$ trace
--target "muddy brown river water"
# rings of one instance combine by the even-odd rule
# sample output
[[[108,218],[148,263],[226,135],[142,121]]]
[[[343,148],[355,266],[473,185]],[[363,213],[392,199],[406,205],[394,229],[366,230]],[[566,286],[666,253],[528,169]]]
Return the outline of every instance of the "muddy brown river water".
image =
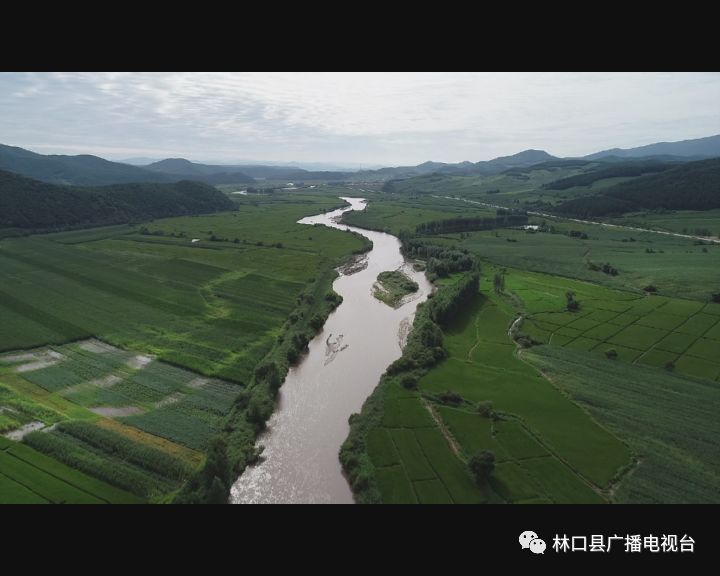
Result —
[[[280,391],[275,412],[269,421],[267,430],[257,442],[265,447],[260,463],[247,469],[232,487],[231,498],[232,503],[353,503],[352,493],[343,474],[338,457],[339,450],[349,431],[348,417],[361,410],[362,404],[376,386],[387,366],[401,355],[401,344],[409,329],[417,306],[432,289],[423,272],[416,272],[400,253],[400,241],[392,235],[365,230],[337,223],[336,219],[345,211],[365,209],[365,199],[343,198],[352,205],[329,213],[301,219],[302,224],[320,224],[343,230],[354,230],[373,241],[373,250],[367,254],[367,268],[347,275],[343,274],[334,281],[333,289],[343,296],[343,302],[329,317],[323,329],[309,344],[309,351],[296,367],[291,368]],[[399,308],[393,309],[373,297],[372,288],[379,272],[401,269],[419,284],[420,290]]]

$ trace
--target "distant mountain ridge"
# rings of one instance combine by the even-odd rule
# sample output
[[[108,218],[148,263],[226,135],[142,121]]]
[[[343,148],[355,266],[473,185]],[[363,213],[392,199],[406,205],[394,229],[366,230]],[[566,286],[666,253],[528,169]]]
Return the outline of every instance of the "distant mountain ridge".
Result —
[[[6,170],[28,177],[54,184],[70,184],[84,186],[115,184],[134,182],[171,182],[172,178],[166,175],[152,172],[131,165],[108,161],[96,156],[88,155],[67,156],[63,155],[42,155],[20,148],[0,144],[0,170]]]
[[[91,155],[68,156],[39,154],[13,146],[0,145],[0,170],[6,170],[50,183],[90,186],[139,182],[175,182],[181,180],[194,180],[214,185],[225,184],[251,184],[268,180],[276,182],[328,181],[379,182],[438,174],[449,176],[495,175],[509,170],[565,164],[572,162],[623,162],[640,158],[662,161],[689,161],[720,156],[720,134],[709,137],[678,142],[662,142],[636,148],[625,149],[615,148],[591,154],[582,158],[559,158],[543,150],[529,149],[515,154],[477,162],[448,163],[429,161],[413,166],[400,166],[358,171],[310,170],[291,165],[240,164],[236,165],[205,164],[181,158],[168,158],[140,166],[119,162],[113,162]]]
[[[707,158],[720,156],[720,134],[708,137],[672,142],[665,142],[655,143],[639,147],[626,149],[616,148],[606,150],[585,156],[586,159],[592,160],[610,156],[614,156],[622,158],[637,158],[651,156],[673,156]]]

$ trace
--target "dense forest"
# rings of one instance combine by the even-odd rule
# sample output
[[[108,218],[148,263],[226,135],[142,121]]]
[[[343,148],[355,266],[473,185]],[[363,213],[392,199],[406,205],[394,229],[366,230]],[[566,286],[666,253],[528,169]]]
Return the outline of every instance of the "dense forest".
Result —
[[[614,164],[595,170],[560,179],[543,185],[541,188],[555,190],[563,190],[578,186],[589,186],[597,181],[609,178],[622,177],[634,177],[646,174],[662,172],[678,166],[678,162],[646,161],[641,162],[625,162]]]
[[[564,202],[554,209],[559,213],[582,217],[594,217],[615,215],[633,211],[646,210],[707,210],[720,208],[720,158],[687,163],[654,175],[645,176],[609,187],[597,196],[578,198]]]
[[[0,170],[0,228],[48,231],[146,221],[156,218],[207,213],[233,209],[234,205],[226,196],[211,186],[199,183],[184,181],[173,184],[126,184],[92,188],[53,185]]]

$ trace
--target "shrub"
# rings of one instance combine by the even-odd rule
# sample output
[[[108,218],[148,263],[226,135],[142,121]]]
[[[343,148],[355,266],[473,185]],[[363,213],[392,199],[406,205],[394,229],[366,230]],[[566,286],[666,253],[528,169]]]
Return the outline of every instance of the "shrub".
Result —
[[[457,393],[453,391],[448,391],[438,394],[438,400],[443,404],[456,406],[462,404],[463,400],[462,396]]]
[[[495,456],[492,451],[484,450],[472,455],[468,461],[468,466],[478,485],[483,485],[490,477],[494,471],[495,463]]]
[[[401,376],[400,383],[404,388],[409,390],[416,389],[418,384],[418,379],[416,375],[411,373]]]
[[[495,419],[497,415],[494,409],[494,405],[492,401],[481,401],[477,403],[476,408],[477,411],[482,417],[487,418]]]

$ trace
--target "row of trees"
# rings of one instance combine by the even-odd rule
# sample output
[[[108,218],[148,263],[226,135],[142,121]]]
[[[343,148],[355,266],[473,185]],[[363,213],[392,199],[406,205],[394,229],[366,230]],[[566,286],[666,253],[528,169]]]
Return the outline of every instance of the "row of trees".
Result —
[[[471,231],[486,230],[504,227],[517,226],[528,224],[528,217],[526,213],[522,213],[498,211],[498,215],[494,218],[488,217],[477,217],[467,218],[463,217],[425,222],[416,226],[416,233],[423,235],[437,235]]]
[[[409,258],[425,260],[427,263],[427,270],[430,274],[434,274],[439,277],[444,278],[454,273],[470,271],[477,265],[477,259],[466,249],[450,249],[446,247],[429,243],[421,239],[412,238],[405,241],[403,245],[403,253]]]

